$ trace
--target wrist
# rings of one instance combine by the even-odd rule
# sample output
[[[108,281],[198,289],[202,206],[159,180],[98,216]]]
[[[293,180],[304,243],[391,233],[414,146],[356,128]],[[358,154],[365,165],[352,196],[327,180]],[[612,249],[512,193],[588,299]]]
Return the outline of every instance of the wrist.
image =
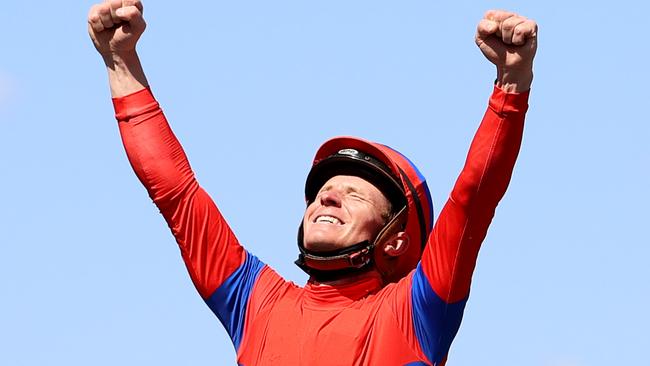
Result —
[[[511,93],[520,93],[529,90],[531,86],[533,78],[533,74],[532,67],[518,70],[508,69],[503,69],[499,68],[497,71],[497,77],[495,83],[496,86],[505,91]]]
[[[138,56],[136,50],[131,50],[127,51],[119,51],[121,52],[112,51],[100,52],[101,56],[107,68],[111,68],[120,67],[128,64],[138,60]]]
[[[107,69],[112,96],[115,98],[124,96],[146,88],[148,84],[138,56],[134,49],[130,51],[117,53],[113,52],[102,55]]]

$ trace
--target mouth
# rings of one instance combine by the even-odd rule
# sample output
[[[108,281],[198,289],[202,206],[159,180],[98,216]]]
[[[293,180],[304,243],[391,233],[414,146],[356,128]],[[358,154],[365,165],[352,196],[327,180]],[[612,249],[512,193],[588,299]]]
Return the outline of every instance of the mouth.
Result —
[[[333,216],[325,215],[318,215],[314,221],[312,222],[317,223],[327,224],[338,225],[342,225],[343,223],[342,221],[337,218]]]

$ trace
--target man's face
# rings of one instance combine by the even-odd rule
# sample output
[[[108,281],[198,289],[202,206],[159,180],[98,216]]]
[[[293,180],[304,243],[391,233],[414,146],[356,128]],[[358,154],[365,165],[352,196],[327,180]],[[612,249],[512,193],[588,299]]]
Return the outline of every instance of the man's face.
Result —
[[[366,240],[373,240],[384,225],[390,209],[390,204],[386,197],[373,185],[360,177],[344,175],[338,175],[329,179],[319,191],[313,202],[307,207],[303,221],[303,242],[306,249],[313,251],[329,251],[344,248]]]

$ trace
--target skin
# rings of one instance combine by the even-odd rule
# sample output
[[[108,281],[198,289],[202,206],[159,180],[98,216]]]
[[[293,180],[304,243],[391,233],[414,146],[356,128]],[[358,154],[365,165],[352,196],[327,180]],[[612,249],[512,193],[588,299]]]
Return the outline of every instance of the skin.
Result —
[[[384,224],[387,200],[374,186],[361,178],[348,176],[338,176],[332,178],[324,187],[318,197],[306,210],[304,226],[305,247],[314,250],[330,250],[353,245],[364,240],[373,238]],[[136,51],[136,45],[146,26],[143,16],[143,6],[140,0],[108,0],[91,7],[88,17],[88,31],[91,39],[106,65],[112,97],[122,97],[149,86]],[[537,47],[537,25],[534,21],[511,12],[490,9],[478,23],[475,41],[482,53],[496,68],[496,85],[507,92],[523,92],[529,90],[533,79],[533,61]],[[390,240],[382,247],[386,254],[396,256],[404,252],[408,238],[401,238],[399,232],[394,240]],[[327,213],[340,219],[345,225],[319,224],[312,222],[319,213]]]
[[[497,67],[496,85],[507,92],[523,92],[529,90],[533,79],[533,61],[537,47],[537,25],[535,21],[511,12],[496,10],[490,10],[485,13],[484,17],[478,24],[475,39],[476,44],[487,59]]]
[[[312,203],[307,207],[303,221],[304,236],[303,241],[305,248],[314,251],[327,251],[344,248],[352,244],[374,239],[386,222],[387,214],[390,210],[390,204],[386,197],[373,185],[360,177],[343,175],[339,175],[329,179],[321,189]],[[336,218],[333,223],[328,220],[318,220],[322,217],[329,217]]]
[[[102,57],[107,68],[112,97],[122,97],[147,87],[148,83],[136,52],[136,45],[146,26],[143,16],[143,6],[141,1],[131,0],[110,0],[92,6],[88,15],[88,30],[91,40]],[[500,10],[488,10],[478,24],[475,41],[481,51],[488,60],[495,65],[497,72],[496,85],[508,92],[523,92],[530,89],[533,77],[532,66],[537,47],[537,24],[532,20],[514,13]]]
[[[143,16],[143,6],[140,1],[128,0],[110,0],[92,6],[88,15],[88,32],[95,47],[103,59],[107,69],[112,97],[121,97],[138,91],[149,86],[136,51],[136,45],[146,26]]]

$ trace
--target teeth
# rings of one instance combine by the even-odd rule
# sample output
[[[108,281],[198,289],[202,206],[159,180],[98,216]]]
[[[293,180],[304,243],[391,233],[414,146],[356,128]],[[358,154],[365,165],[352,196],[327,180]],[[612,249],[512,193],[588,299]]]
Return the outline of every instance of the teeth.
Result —
[[[326,215],[317,217],[316,222],[319,223],[340,224],[340,220],[337,219],[337,218],[330,216],[324,216]]]

